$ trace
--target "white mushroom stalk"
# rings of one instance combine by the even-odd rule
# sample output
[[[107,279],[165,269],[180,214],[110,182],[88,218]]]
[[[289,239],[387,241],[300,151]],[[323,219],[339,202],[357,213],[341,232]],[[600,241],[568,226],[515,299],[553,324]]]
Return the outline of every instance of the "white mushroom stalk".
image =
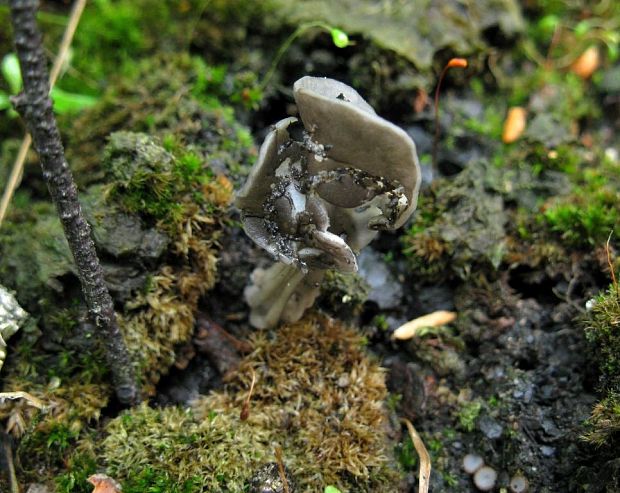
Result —
[[[301,118],[287,118],[278,122],[267,136],[247,181],[237,195],[235,204],[241,210],[245,232],[260,246],[270,253],[278,263],[268,269],[256,271],[251,278],[253,283],[244,293],[251,308],[250,323],[258,328],[273,327],[279,320],[296,321],[315,300],[324,271],[331,268],[347,272],[357,272],[356,254],[382,230],[393,230],[403,225],[415,209],[420,182],[420,171],[414,143],[403,130],[378,116],[356,91],[343,83],[327,78],[305,77],[294,83],[294,95]]]

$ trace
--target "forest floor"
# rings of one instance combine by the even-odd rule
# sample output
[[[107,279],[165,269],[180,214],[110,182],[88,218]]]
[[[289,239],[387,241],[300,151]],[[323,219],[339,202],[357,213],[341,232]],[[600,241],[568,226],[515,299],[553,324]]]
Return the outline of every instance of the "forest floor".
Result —
[[[487,0],[477,3],[367,0],[324,1],[92,1],[84,12],[55,101],[61,132],[124,334],[140,380],[145,403],[125,410],[115,399],[101,347],[86,312],[68,248],[33,151],[28,157],[21,182],[0,230],[0,285],[11,291],[29,316],[9,342],[0,376],[1,392],[26,391],[32,398],[0,401],[3,446],[0,456],[0,490],[10,491],[9,465],[13,463],[21,491],[92,492],[87,477],[102,472],[121,482],[124,492],[286,491],[278,465],[284,465],[290,491],[417,491],[419,457],[400,417],[412,421],[431,455],[431,492],[620,492],[620,296],[615,278],[620,266],[620,65],[618,61],[620,6],[612,1],[585,8],[578,2]],[[415,142],[423,175],[417,211],[401,230],[382,234],[360,253],[358,274],[328,273],[316,303],[299,322],[265,331],[251,328],[243,293],[256,266],[268,266],[272,259],[246,236],[232,197],[245,181],[271,124],[295,113],[292,83],[307,74],[335,78],[353,86],[383,117],[404,129]],[[13,72],[5,63],[0,78],[0,183],[5,183],[24,132],[20,119],[1,102],[18,89]],[[68,2],[43,1],[40,18],[46,49],[54,54],[68,17]],[[423,329],[408,341],[393,340],[393,331],[409,320],[441,309],[456,313],[455,321]],[[438,155],[432,159],[436,125],[433,95],[442,69],[452,57],[465,57],[468,67],[449,69],[440,98]],[[497,477],[488,489],[463,468],[463,459],[478,455]],[[524,128],[508,140],[506,122],[510,108],[522,108]],[[10,29],[0,31],[0,59],[13,52]],[[9,26],[8,8],[0,5],[0,24]]]

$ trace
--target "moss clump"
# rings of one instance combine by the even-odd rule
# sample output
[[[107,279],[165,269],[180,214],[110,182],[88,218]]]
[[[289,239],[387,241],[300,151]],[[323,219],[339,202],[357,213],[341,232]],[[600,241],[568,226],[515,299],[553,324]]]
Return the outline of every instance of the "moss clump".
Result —
[[[16,291],[20,303],[30,312],[37,310],[39,303],[43,297],[42,290],[48,289],[50,280],[70,273],[73,265],[71,254],[59,220],[52,203],[35,202],[22,209],[14,210],[0,232],[0,275],[4,284]]]
[[[588,430],[585,436],[588,441],[599,446],[603,445],[613,448],[620,438],[620,293],[617,286],[612,286],[608,291],[597,297],[586,321],[586,337],[593,346],[595,356],[601,373],[601,382],[603,394],[603,399],[596,405],[588,422]]]
[[[219,86],[227,86],[226,80],[213,81],[214,76],[213,69],[201,60],[185,55],[162,55],[157,57],[145,59],[135,66],[131,74],[111,85],[96,106],[67,122],[67,134],[71,140],[67,144],[68,160],[72,163],[79,185],[85,185],[102,178],[99,163],[100,151],[111,133],[121,131],[144,132],[159,138],[172,147],[183,145],[186,152],[195,154],[213,170],[219,173],[225,173],[234,178],[244,170],[244,165],[249,165],[255,153],[251,136],[248,130],[237,122],[232,108],[222,103],[223,93]],[[170,140],[170,134],[175,136],[176,144]],[[191,163],[187,163],[189,172],[192,168]]]
[[[213,212],[218,207],[226,205],[230,197],[231,187],[220,179],[219,187],[213,172],[199,155],[187,150],[175,141],[173,137],[169,137],[162,143],[144,134],[125,132],[115,132],[109,138],[109,142],[104,151],[103,164],[108,171],[112,182],[109,200],[117,202],[128,212],[140,214],[147,219],[158,221],[161,228],[173,234],[174,224],[182,221],[185,216],[190,215],[194,204]],[[218,190],[222,191],[221,196],[215,196]]]
[[[473,401],[464,402],[461,407],[457,414],[458,423],[461,429],[467,432],[472,432],[475,428],[476,422],[481,412],[482,408],[482,403],[478,400],[471,400]]]
[[[388,446],[385,433],[388,423],[383,404],[387,394],[382,369],[363,352],[360,335],[323,316],[309,315],[297,323],[282,327],[273,338],[263,331],[253,337],[254,351],[244,359],[225,392],[216,393],[198,400],[191,411],[177,408],[151,409],[145,405],[127,412],[111,421],[105,428],[106,437],[99,448],[107,473],[123,481],[124,491],[133,491],[138,477],[143,492],[158,482],[181,485],[194,491],[244,491],[254,472],[266,463],[273,461],[276,447],[281,447],[284,462],[302,491],[321,492],[326,484],[335,484],[343,491],[387,491],[393,489],[394,473],[389,467]],[[248,420],[241,420],[240,414],[253,373],[257,377]]]
[[[136,214],[172,239],[166,259],[151,276],[145,288],[128,302],[120,320],[130,351],[135,355],[147,392],[152,390],[152,386],[174,361],[176,346],[189,340],[194,326],[194,315],[200,297],[215,284],[217,240],[226,209],[232,194],[232,184],[223,176],[216,177],[204,160],[171,138],[161,142],[142,133],[118,132],[111,135],[104,154],[104,163],[110,175],[108,201],[117,204],[128,213]]]
[[[342,273],[334,270],[330,270],[326,272],[324,280],[321,285],[321,296],[318,302],[323,306],[327,306],[331,313],[336,313],[342,318],[349,318],[353,315],[361,312],[363,305],[366,301],[370,292],[370,288],[363,278],[357,273]]]
[[[409,258],[412,269],[416,274],[432,279],[453,274],[465,280],[478,267],[497,268],[501,262],[505,243],[505,226],[507,218],[502,197],[496,190],[501,179],[497,178],[498,172],[491,169],[488,164],[480,163],[475,166],[470,166],[453,180],[438,180],[424,197],[419,206],[419,218],[403,238],[404,252]]]
[[[594,163],[585,163],[571,174],[572,190],[566,195],[551,200],[545,205],[543,215],[546,225],[570,246],[587,247],[604,243],[612,229],[617,229],[620,224],[620,211],[617,206],[620,201],[620,172],[618,163],[604,156],[599,156]]]

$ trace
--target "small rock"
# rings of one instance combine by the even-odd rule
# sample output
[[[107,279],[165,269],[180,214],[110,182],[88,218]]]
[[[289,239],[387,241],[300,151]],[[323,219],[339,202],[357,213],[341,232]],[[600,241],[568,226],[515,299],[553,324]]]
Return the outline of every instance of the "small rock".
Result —
[[[496,439],[501,437],[503,431],[503,427],[494,419],[488,416],[483,416],[479,421],[479,427],[480,429],[488,439]]]
[[[274,462],[262,466],[253,476],[250,481],[249,488],[249,493],[285,493],[286,490],[290,493],[295,493],[295,488],[292,479],[289,475],[289,472],[285,470],[285,474],[288,485],[288,489],[285,489],[280,474],[278,464]]]
[[[26,320],[28,315],[20,306],[13,295],[0,284],[0,368],[2,368],[4,360],[6,356],[6,341],[19,330]]]
[[[33,483],[28,486],[28,488],[25,493],[50,493],[50,489],[46,486],[43,484]]]
[[[345,373],[340,376],[337,381],[337,386],[341,388],[345,388],[349,386],[350,384],[350,377],[349,375]]]
[[[27,318],[27,314],[19,305],[15,298],[7,289],[0,285],[0,334],[5,341],[16,332]]]
[[[555,455],[555,451],[556,451],[555,447],[547,446],[548,445],[544,445],[540,447],[540,450],[543,456],[547,457],[551,457]]]
[[[557,426],[553,420],[549,418],[546,418],[541,421],[541,426],[547,436],[554,438],[556,438],[562,434],[562,433]]]
[[[368,300],[377,303],[380,309],[391,309],[399,306],[403,295],[403,290],[401,285],[393,274],[380,254],[367,248],[358,256],[359,272],[360,276],[367,282],[370,287],[370,292],[368,296]]]

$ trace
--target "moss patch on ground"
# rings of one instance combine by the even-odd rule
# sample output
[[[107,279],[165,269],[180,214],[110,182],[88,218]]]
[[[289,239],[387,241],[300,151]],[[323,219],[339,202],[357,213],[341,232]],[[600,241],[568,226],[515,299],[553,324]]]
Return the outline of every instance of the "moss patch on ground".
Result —
[[[593,300],[593,305],[586,319],[586,336],[593,348],[593,356],[598,363],[601,375],[601,389],[603,398],[595,407],[591,417],[587,424],[588,430],[585,437],[588,442],[611,450],[620,441],[620,292],[617,285],[610,287],[608,291],[601,294]]]
[[[395,487],[397,476],[391,465],[390,448],[387,437],[388,419],[384,403],[387,393],[384,381],[384,371],[363,350],[361,335],[326,316],[310,314],[299,322],[281,327],[275,335],[260,331],[252,337],[253,352],[245,358],[227,383],[226,389],[198,399],[189,410],[173,407],[154,409],[144,405],[123,413],[105,425],[101,443],[88,438],[81,441],[61,482],[66,485],[68,476],[83,477],[82,466],[90,470],[93,460],[110,475],[121,481],[125,492],[162,491],[245,491],[252,477],[262,466],[273,461],[276,449],[281,448],[283,462],[300,491],[321,492],[326,485],[337,485],[343,492],[388,491]],[[257,378],[247,419],[242,419],[241,414],[253,374]],[[62,492],[82,491],[66,487]]]

